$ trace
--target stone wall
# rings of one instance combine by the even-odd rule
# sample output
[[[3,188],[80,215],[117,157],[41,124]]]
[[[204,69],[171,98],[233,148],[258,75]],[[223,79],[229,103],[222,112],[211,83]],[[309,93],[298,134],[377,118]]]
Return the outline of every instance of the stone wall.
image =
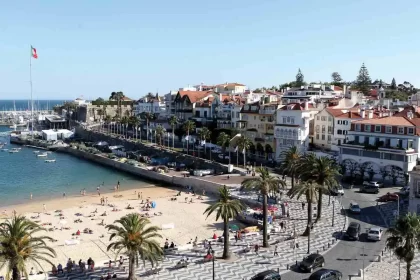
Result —
[[[96,163],[112,168],[149,180],[163,184],[163,186],[175,187],[178,186],[184,187],[189,186],[193,187],[196,192],[201,193],[203,189],[209,194],[215,194],[220,186],[219,184],[213,182],[207,181],[197,177],[181,177],[158,173],[154,171],[152,171],[145,167],[138,167],[128,164],[116,161],[102,156],[89,153],[77,149],[71,148],[64,148],[59,150],[60,152],[64,152],[77,157],[89,160]]]

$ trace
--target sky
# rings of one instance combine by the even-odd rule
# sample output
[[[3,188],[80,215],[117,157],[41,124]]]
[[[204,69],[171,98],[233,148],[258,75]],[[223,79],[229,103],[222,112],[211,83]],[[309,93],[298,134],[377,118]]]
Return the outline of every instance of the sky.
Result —
[[[389,83],[394,76],[398,84],[406,80],[420,88],[420,76],[417,69],[420,64],[420,38],[418,32],[420,25],[420,0],[391,1],[387,0],[316,0],[223,0],[202,1],[192,0],[164,1],[124,0],[114,1],[104,0],[40,1],[0,1],[0,99],[26,99],[30,97],[29,70],[31,44],[37,49],[39,58],[32,61],[33,96],[38,99],[108,98],[112,91],[123,91],[125,95],[134,99],[151,92],[162,94],[190,85],[235,82],[246,84],[251,90],[259,87],[277,85],[294,80],[299,67],[307,82],[330,81],[332,72],[338,71],[344,80],[355,80],[362,62],[367,66],[372,79],[382,79]]]

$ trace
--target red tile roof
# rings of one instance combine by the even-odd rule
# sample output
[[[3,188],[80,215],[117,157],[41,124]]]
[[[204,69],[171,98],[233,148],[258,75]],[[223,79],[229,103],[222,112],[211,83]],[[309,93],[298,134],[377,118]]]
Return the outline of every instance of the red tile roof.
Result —
[[[184,98],[188,97],[191,103],[194,103],[208,96],[213,93],[210,91],[179,91],[180,96],[183,98]]]
[[[302,111],[306,110],[303,108],[305,107],[304,103],[300,104],[301,103],[290,103],[279,109],[282,110],[298,110]],[[314,108],[313,104],[309,103],[308,105],[308,109]]]
[[[336,91],[341,91],[344,89],[341,87],[337,86],[333,86],[333,90]]]
[[[362,117],[359,113],[357,109],[356,110],[354,109],[349,110],[337,109],[327,108],[326,111],[336,118],[340,118],[357,119],[362,119]],[[374,120],[375,118],[379,118],[379,114],[376,112],[374,112],[373,116]],[[369,118],[368,117],[368,113],[366,110],[365,115],[365,119]]]
[[[404,117],[400,117],[393,116],[389,117],[386,117],[374,119],[371,119],[356,121],[353,123],[360,124],[366,124],[381,125],[385,125],[404,126],[415,126],[415,124],[410,120]]]

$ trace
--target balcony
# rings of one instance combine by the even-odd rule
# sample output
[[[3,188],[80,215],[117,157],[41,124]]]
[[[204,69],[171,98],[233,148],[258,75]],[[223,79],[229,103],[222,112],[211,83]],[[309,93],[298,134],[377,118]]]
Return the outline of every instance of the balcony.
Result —
[[[389,145],[385,146],[367,144],[361,143],[357,143],[353,141],[350,141],[346,143],[341,143],[341,146],[344,146],[358,148],[366,150],[374,150],[385,151],[402,154],[411,153],[415,152],[416,151],[412,148],[407,149],[399,147],[394,147]]]
[[[276,111],[275,109],[261,109],[263,110],[259,110],[259,114],[263,114],[270,115],[274,114]]]

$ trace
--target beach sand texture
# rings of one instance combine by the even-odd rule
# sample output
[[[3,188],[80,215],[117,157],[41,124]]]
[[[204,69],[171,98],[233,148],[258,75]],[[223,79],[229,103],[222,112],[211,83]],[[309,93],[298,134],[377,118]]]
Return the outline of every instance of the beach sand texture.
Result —
[[[69,258],[78,262],[80,258],[85,261],[90,257],[94,259],[97,266],[103,265],[106,261],[117,258],[114,253],[106,250],[110,236],[104,226],[100,224],[103,219],[106,224],[111,224],[119,218],[129,213],[147,213],[142,211],[140,205],[140,201],[136,192],[141,192],[144,202],[149,196],[151,201],[155,201],[157,206],[148,212],[151,216],[150,220],[152,224],[161,227],[165,224],[174,223],[174,229],[166,229],[158,231],[164,238],[159,242],[163,245],[166,237],[178,246],[182,246],[197,236],[199,240],[211,238],[216,231],[217,235],[222,234],[222,222],[215,223],[215,214],[206,219],[203,213],[208,206],[209,198],[204,196],[204,200],[198,200],[196,196],[182,192],[182,195],[177,197],[177,201],[171,201],[170,198],[175,196],[178,190],[152,186],[104,194],[103,197],[108,197],[108,204],[113,204],[122,211],[112,212],[113,207],[100,205],[100,197],[97,193],[84,196],[71,197],[45,201],[34,201],[30,203],[0,209],[0,213],[3,213],[3,222],[5,213],[10,216],[13,211],[24,215],[31,220],[35,221],[47,229],[57,228],[53,231],[48,231],[43,233],[57,240],[56,242],[49,242],[50,246],[54,248],[58,257],[53,261],[56,265],[60,263],[64,266]],[[76,236],[72,236],[78,229],[82,232],[77,239],[81,243],[74,245],[65,245],[66,240],[71,241],[76,240]],[[90,234],[83,233],[84,228],[89,228],[94,232]],[[50,265],[43,264],[44,271],[52,270]],[[184,197],[193,198],[193,203],[186,203]],[[60,219],[59,213],[55,211],[60,209],[64,219]],[[135,208],[132,210],[125,209],[129,204]],[[153,213],[162,212],[162,216],[154,216]],[[98,210],[94,217],[89,217],[96,209]],[[43,204],[46,204],[47,212],[43,212]],[[84,222],[74,223],[79,218]],[[107,216],[99,216],[106,211]],[[69,230],[60,228],[70,226]],[[4,271],[0,271],[0,275],[4,275]],[[82,213],[81,217],[75,214]],[[65,220],[66,222],[59,222]]]

